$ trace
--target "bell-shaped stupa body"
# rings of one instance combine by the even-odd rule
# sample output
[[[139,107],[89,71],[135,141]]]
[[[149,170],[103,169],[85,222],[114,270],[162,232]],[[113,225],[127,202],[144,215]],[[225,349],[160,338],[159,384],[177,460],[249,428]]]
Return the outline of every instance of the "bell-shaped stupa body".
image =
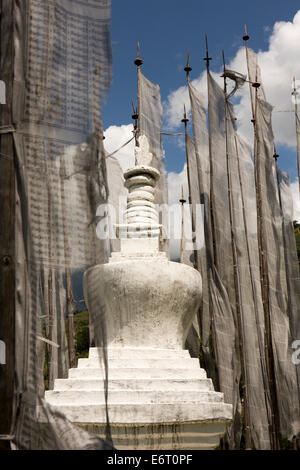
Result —
[[[92,298],[96,306],[105,303],[108,346],[121,347],[138,347],[174,349],[183,348],[193,319],[200,305],[201,299],[201,275],[189,266],[169,261],[165,252],[159,251],[159,243],[162,231],[155,203],[155,188],[160,175],[156,169],[144,164],[152,160],[146,136],[142,136],[139,140],[140,147],[136,147],[136,166],[124,173],[125,185],[128,190],[127,207],[125,213],[125,223],[117,227],[121,245],[120,252],[112,253],[109,263],[93,267],[86,272],[84,284],[87,302]],[[102,286],[95,292],[90,292],[89,287]]]
[[[106,328],[109,378],[108,389],[108,399],[110,423],[115,446],[121,449],[208,449],[216,447],[232,415],[232,406],[224,403],[223,394],[214,391],[211,381],[200,367],[198,359],[192,359],[184,348],[186,338],[201,301],[201,277],[198,271],[187,265],[169,261],[165,252],[159,251],[160,241],[163,232],[155,205],[155,188],[160,175],[158,171],[148,165],[152,158],[146,137],[142,136],[135,151],[136,166],[124,173],[125,182],[128,192],[124,223],[116,227],[120,240],[120,252],[112,252],[108,263],[92,267],[86,271],[84,278],[84,292],[90,314],[97,326],[97,314],[102,323],[104,314]],[[106,420],[104,397],[95,391],[104,387],[99,359],[102,348],[90,348],[89,359],[79,359],[78,368],[70,370],[69,379],[56,381],[56,389],[61,387],[74,392],[72,404],[63,403],[63,393],[47,392],[47,401],[60,406],[70,420],[84,424],[86,428],[104,435],[104,425]],[[84,397],[75,391],[80,386],[86,390]]]

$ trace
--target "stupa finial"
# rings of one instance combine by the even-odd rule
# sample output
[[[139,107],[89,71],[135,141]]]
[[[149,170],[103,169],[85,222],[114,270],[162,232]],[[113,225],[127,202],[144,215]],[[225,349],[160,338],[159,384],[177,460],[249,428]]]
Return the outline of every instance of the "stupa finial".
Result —
[[[149,144],[148,140],[146,136],[142,134],[138,138],[138,142],[139,146],[135,146],[135,165],[140,166],[147,166],[151,165],[153,155],[150,151]]]

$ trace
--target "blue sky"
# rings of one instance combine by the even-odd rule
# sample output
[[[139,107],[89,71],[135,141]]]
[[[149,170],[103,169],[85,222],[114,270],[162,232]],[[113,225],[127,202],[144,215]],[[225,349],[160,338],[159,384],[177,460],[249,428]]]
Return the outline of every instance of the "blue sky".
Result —
[[[270,54],[260,58],[271,65],[276,55],[273,50],[282,39],[275,36],[273,45],[269,43],[275,22],[292,22],[293,18],[300,6],[297,2],[289,0],[282,2],[268,0],[245,2],[230,0],[226,1],[176,0],[112,0],[112,13],[111,30],[113,53],[113,83],[107,97],[107,102],[103,109],[103,124],[105,129],[113,125],[118,126],[131,123],[131,100],[136,98],[136,68],[133,63],[136,56],[136,43],[140,41],[142,57],[144,61],[143,72],[150,80],[160,85],[163,103],[167,101],[170,93],[185,85],[185,74],[183,70],[186,59],[187,50],[190,49],[192,72],[191,79],[198,79],[205,66],[203,59],[205,52],[204,34],[207,32],[209,43],[209,52],[212,59],[211,70],[220,72],[222,48],[224,49],[227,62],[240,63],[236,59],[239,48],[243,46],[242,36],[244,24],[247,23],[250,39],[249,44],[256,52],[260,50]],[[279,163],[282,168],[291,174],[292,180],[296,179],[296,161],[293,137],[292,123],[289,138],[280,137],[278,148],[281,157]],[[185,161],[185,155],[176,138],[164,136],[164,146],[168,171],[181,172]],[[277,98],[277,89],[270,85],[270,96],[266,85],[266,96],[273,105]],[[277,72],[278,94],[283,86],[287,88],[286,97],[290,94],[289,78],[282,82],[278,81]],[[283,104],[279,99],[278,108],[292,109],[292,105],[289,98]],[[289,37],[289,30],[281,32],[287,36],[287,50],[291,50],[288,40],[293,41],[293,36]],[[300,80],[300,40],[297,44],[299,52],[299,64],[295,70]],[[278,113],[275,119],[285,119],[288,114]],[[266,83],[273,83],[266,68]],[[280,132],[282,127],[279,120],[276,124]],[[289,62],[294,62],[296,51]],[[280,50],[286,60],[287,54]],[[277,68],[281,57],[277,57]],[[115,143],[115,147],[124,142]]]

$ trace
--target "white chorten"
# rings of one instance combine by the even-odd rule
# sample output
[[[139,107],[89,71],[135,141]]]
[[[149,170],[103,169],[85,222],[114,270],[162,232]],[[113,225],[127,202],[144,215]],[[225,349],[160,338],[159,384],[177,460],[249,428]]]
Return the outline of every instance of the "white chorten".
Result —
[[[94,266],[86,271],[84,279],[85,297],[90,311],[104,304],[107,339],[109,382],[108,387],[108,402],[109,416],[114,444],[117,449],[212,449],[218,446],[219,441],[232,417],[232,405],[224,403],[223,394],[214,391],[211,379],[207,378],[205,371],[200,368],[198,359],[192,359],[184,346],[186,338],[201,301],[201,277],[198,271],[186,265],[169,261],[165,253],[158,250],[162,227],[159,223],[155,203],[155,188],[160,173],[149,165],[152,159],[146,136],[141,136],[135,150],[136,166],[124,173],[125,185],[129,190],[124,224],[118,226],[121,247],[120,252],[113,252],[107,264]],[[104,393],[104,373],[99,360],[100,348],[90,348],[89,359],[79,359],[77,368],[69,370],[69,379],[57,379],[53,391],[46,392],[46,400],[60,409],[69,419],[102,436],[106,420]]]

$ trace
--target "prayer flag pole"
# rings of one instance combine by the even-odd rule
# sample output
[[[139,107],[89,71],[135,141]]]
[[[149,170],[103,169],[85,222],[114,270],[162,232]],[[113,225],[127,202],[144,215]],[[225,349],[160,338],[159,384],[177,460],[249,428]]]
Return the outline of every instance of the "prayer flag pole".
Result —
[[[194,238],[196,231],[194,216],[192,208],[191,186],[191,175],[190,171],[191,171],[190,167],[187,141],[188,139],[187,124],[189,121],[188,117],[187,119],[186,108],[184,104],[184,116],[181,122],[184,123],[185,131],[185,142],[186,154],[187,170],[187,174],[189,193],[189,197],[188,199],[191,211],[191,222],[192,228],[193,246],[194,244]],[[194,265],[195,269],[198,269],[198,255],[197,251],[194,246]],[[191,71],[191,66],[190,69]]]
[[[292,94],[294,98],[295,112],[295,117],[296,133],[297,153],[297,161],[299,189],[299,197],[300,195],[300,121],[298,115],[298,108],[297,97],[299,94],[297,91],[296,84],[296,80],[294,76],[293,78],[293,82],[294,86]]]
[[[252,120],[254,131],[254,170],[256,194],[257,212],[258,243],[259,249],[260,268],[261,278],[260,276],[265,323],[265,342],[266,360],[268,380],[268,384],[271,398],[270,402],[271,408],[271,418],[269,424],[271,447],[274,450],[280,450],[279,433],[279,416],[277,400],[274,365],[270,319],[269,296],[269,281],[268,277],[266,255],[263,226],[263,219],[261,195],[261,187],[260,166],[258,160],[258,146],[259,142],[257,128],[257,122],[258,90],[261,84],[257,80],[257,66],[255,81],[251,82],[248,44],[249,37],[247,33],[247,29],[245,24],[245,33],[243,37],[245,44],[249,83],[252,111]],[[251,92],[253,87],[256,93]]]
[[[12,131],[8,131],[0,134],[0,212],[1,216],[0,233],[0,360],[0,450],[9,450],[13,431],[15,359],[15,309],[16,287],[16,261],[15,242],[16,238],[15,229],[16,214],[15,169],[15,155]],[[0,123],[2,127],[12,124],[13,79],[14,63],[14,2],[10,0],[1,0],[0,30],[2,51],[1,52],[1,77],[5,79],[6,91],[6,104],[0,104]]]
[[[137,113],[137,125],[135,133],[136,141],[136,145],[139,146],[138,139],[140,132],[140,114],[141,110],[140,79],[141,67],[143,63],[143,61],[140,57],[140,45],[138,41],[137,46],[137,57],[134,62],[134,63],[137,67],[137,95],[138,107],[135,113],[134,112],[135,116]]]
[[[180,262],[183,263],[183,259],[184,243],[184,205],[186,202],[185,198],[184,200],[184,195],[183,186],[182,184],[181,189],[182,191],[181,198],[179,201],[181,204],[181,234],[180,253]]]
[[[248,384],[246,362],[244,347],[245,336],[243,326],[244,315],[242,314],[242,310],[240,278],[237,251],[235,229],[233,204],[232,201],[232,191],[231,193],[232,184],[230,175],[230,171],[228,135],[228,127],[230,119],[228,108],[227,88],[225,58],[224,51],[222,51],[223,65],[225,112],[225,131],[226,153],[226,165],[229,213],[231,232],[231,238],[233,262],[234,281],[238,328],[239,332],[239,345],[241,361],[241,373],[244,384],[244,391],[243,395],[244,401],[244,414],[245,436],[245,446],[246,450],[251,450],[250,414],[249,413]]]

